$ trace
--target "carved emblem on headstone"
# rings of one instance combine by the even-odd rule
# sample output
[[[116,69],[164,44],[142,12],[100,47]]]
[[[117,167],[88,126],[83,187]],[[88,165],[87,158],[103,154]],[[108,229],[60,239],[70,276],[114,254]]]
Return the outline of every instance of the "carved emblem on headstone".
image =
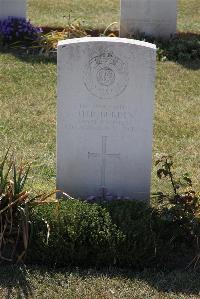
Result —
[[[99,98],[106,99],[110,99],[121,94],[126,88],[128,83],[128,69],[127,64],[118,57],[110,50],[105,50],[100,54],[91,58],[86,66],[84,73],[84,83],[89,92]]]

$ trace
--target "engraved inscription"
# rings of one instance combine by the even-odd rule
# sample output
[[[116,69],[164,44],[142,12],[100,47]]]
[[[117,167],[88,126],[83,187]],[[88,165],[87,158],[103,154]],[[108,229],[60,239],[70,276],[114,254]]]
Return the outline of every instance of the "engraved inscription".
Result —
[[[132,112],[124,105],[104,105],[101,104],[97,105],[80,105],[80,108],[78,112],[78,122],[81,126],[81,127],[93,129],[104,129],[109,130],[116,129],[120,129],[131,132],[133,133],[134,127],[134,123],[135,118]]]
[[[135,131],[135,115],[131,111],[126,105],[117,105],[105,104],[99,103],[101,104],[89,105],[85,104],[81,104],[76,107],[74,112],[67,116],[68,124],[65,129],[80,129],[96,131],[105,130],[109,131],[116,130],[126,132],[133,135]]]
[[[116,158],[120,159],[120,154],[111,154],[107,153],[107,136],[102,136],[102,148],[101,153],[92,153],[88,152],[88,159],[93,158],[100,158],[101,160],[101,180],[100,185],[101,187],[105,187],[106,185],[106,168],[107,158]]]
[[[104,99],[110,99],[123,93],[127,86],[129,78],[128,75],[128,69],[127,64],[118,57],[110,50],[106,50],[97,56],[91,58],[85,68],[84,73],[84,83],[88,91],[93,95],[99,98]]]

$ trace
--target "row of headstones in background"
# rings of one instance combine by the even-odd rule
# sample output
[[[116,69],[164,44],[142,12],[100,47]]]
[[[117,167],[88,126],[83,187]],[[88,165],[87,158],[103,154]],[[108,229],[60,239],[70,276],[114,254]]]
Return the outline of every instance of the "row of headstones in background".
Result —
[[[120,32],[120,37],[129,37],[138,33],[141,34],[150,35],[156,37],[162,37],[167,38],[176,33],[177,11],[177,0],[121,0],[121,9]],[[26,0],[0,0],[0,19],[3,19],[9,16],[26,17]]]
[[[0,20],[6,19],[7,17],[11,16],[18,17],[22,17],[26,18],[26,0],[0,0]]]
[[[121,0],[121,9],[120,32],[120,37],[129,37],[133,35],[136,36],[137,34],[156,37],[168,38],[176,33],[177,19],[177,0]]]
[[[57,188],[75,197],[86,198],[91,195],[97,195],[99,189],[107,189],[110,193],[120,196],[124,196],[141,200],[149,200],[152,157],[152,128],[155,72],[156,47],[148,43],[134,40],[118,38],[82,38],[59,42],[58,49],[58,92],[57,115]]]

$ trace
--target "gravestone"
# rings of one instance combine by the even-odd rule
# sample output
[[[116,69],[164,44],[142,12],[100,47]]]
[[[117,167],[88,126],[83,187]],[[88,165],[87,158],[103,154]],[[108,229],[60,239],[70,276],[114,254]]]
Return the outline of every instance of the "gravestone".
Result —
[[[115,38],[89,38],[89,37],[58,42],[58,92],[57,115],[57,188],[75,197],[86,198],[91,195],[97,195],[100,188],[106,188],[110,193],[120,196],[124,196],[140,200],[149,200],[152,156],[152,124],[156,51],[155,45],[134,40]]]
[[[121,8],[120,31],[120,36],[123,37],[131,37],[129,36],[140,34],[148,36],[159,37],[164,38],[168,38],[176,33],[177,15],[177,0],[121,0]]]
[[[0,20],[6,19],[7,17],[11,16],[18,17],[22,17],[26,18],[26,0],[0,0]]]

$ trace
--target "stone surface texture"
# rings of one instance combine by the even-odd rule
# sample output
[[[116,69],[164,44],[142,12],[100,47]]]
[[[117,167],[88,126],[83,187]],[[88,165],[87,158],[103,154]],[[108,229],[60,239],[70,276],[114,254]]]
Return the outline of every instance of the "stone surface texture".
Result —
[[[148,36],[151,36],[164,38],[168,38],[176,33],[177,17],[177,0],[121,0],[121,7],[120,30],[120,37],[128,37],[131,35],[144,34]]]
[[[75,197],[86,198],[91,195],[97,195],[100,189],[105,188],[111,193],[120,196],[125,196],[140,200],[149,200],[152,157],[152,128],[154,93],[156,50],[155,46],[151,44],[134,40],[115,38],[103,37],[101,38],[85,38],[75,39],[59,42],[58,49],[58,90],[57,113],[57,188]]]
[[[22,17],[26,18],[26,0],[0,0],[0,18],[1,20],[6,18],[10,16],[18,17]]]

